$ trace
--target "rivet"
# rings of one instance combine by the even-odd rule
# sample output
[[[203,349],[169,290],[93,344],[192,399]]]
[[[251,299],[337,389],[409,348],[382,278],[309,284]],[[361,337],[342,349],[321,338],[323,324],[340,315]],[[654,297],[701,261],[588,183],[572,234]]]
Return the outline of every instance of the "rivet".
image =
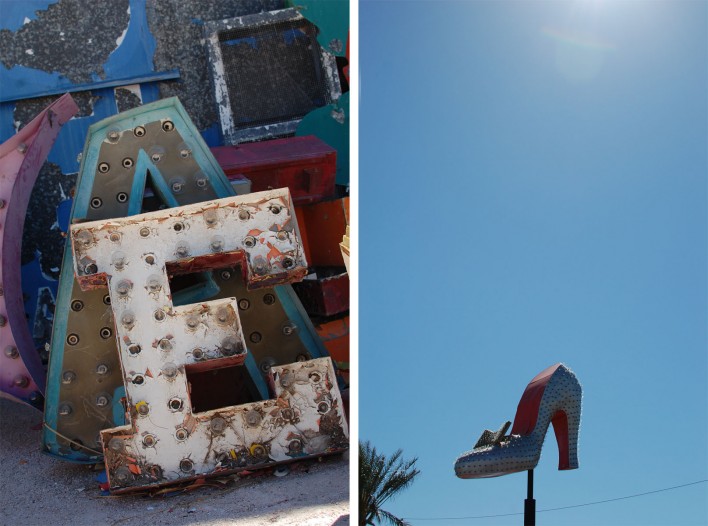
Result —
[[[11,359],[15,359],[19,356],[19,352],[17,348],[14,346],[8,346],[4,348],[4,353],[6,357]]]
[[[77,242],[84,246],[90,246],[94,241],[94,236],[87,230],[82,230],[76,234],[75,238]]]
[[[221,279],[225,281],[230,279],[231,278],[231,274],[229,271],[225,270],[223,271],[222,271],[220,275]]]
[[[107,407],[110,401],[108,395],[102,394],[97,396],[95,403],[97,407]]]
[[[107,139],[108,137],[109,141],[114,142],[118,140],[120,136],[119,132],[115,130],[109,130],[107,134]]]
[[[197,178],[195,182],[197,187],[201,189],[203,189],[207,187],[207,179],[205,178]]]
[[[274,295],[270,293],[268,293],[263,296],[263,300],[264,304],[268,305],[272,305],[274,304],[276,300]]]
[[[185,459],[187,458],[181,460],[179,466],[181,471],[184,472],[191,472],[193,468],[193,462],[189,459]]]
[[[238,301],[238,305],[240,310],[247,310],[250,306],[250,302],[249,300],[245,298]]]
[[[73,300],[71,303],[71,309],[76,312],[80,311],[83,309],[84,305],[82,301],[78,300]]]
[[[123,326],[129,329],[133,327],[135,323],[135,316],[130,312],[126,312],[122,315],[121,320],[121,322]]]
[[[142,401],[135,405],[138,413],[143,416],[149,414],[149,406],[146,402]]]
[[[268,264],[266,260],[262,257],[259,256],[255,258],[253,265],[254,272],[259,275],[266,274],[268,269]]]
[[[142,237],[148,237],[150,234],[150,229],[147,227],[141,227],[139,231],[139,235]]]
[[[183,187],[183,183],[178,181],[176,181],[171,184],[171,188],[173,193],[179,193],[182,191]]]
[[[260,367],[260,369],[262,373],[267,374],[270,370],[276,363],[275,359],[271,357],[267,357],[261,362]]]
[[[263,445],[257,444],[253,444],[250,448],[250,452],[252,456],[258,459],[263,459],[267,456],[267,452],[265,447]]]
[[[130,281],[126,280],[121,280],[117,285],[116,287],[116,291],[118,295],[123,297],[128,295],[132,287],[132,283]]]
[[[151,254],[147,254],[144,259],[147,264],[151,265],[155,264],[155,257]]]
[[[20,388],[24,388],[28,386],[30,382],[29,378],[27,376],[21,375],[17,375],[13,380],[13,385],[16,387]]]
[[[326,413],[329,409],[329,405],[325,402],[320,402],[317,407],[318,412],[322,414]]]
[[[161,371],[164,376],[169,379],[172,379],[176,377],[178,373],[178,369],[176,365],[171,362],[167,362],[169,363],[165,363]]]
[[[304,362],[309,360],[310,359],[308,355],[304,354],[298,354],[296,357],[296,361],[299,362]]]
[[[170,399],[168,403],[168,407],[173,411],[181,411],[183,407],[183,403],[182,399],[175,397]]]
[[[133,131],[134,135],[138,137],[142,137],[145,136],[146,132],[146,129],[142,126],[137,126]]]
[[[133,165],[133,161],[131,158],[127,157],[122,160],[122,166],[127,169],[131,168]]]
[[[162,123],[162,128],[165,132],[169,132],[173,130],[174,129],[174,125],[172,121],[167,120]]]
[[[288,324],[282,327],[282,333],[287,336],[288,336],[292,335],[295,331],[296,327],[292,324]]]
[[[288,257],[284,257],[282,260],[282,265],[284,269],[289,269],[293,267],[294,266],[294,262],[292,258]]]
[[[212,226],[216,224],[218,220],[218,216],[216,210],[212,209],[208,209],[203,212],[203,217],[208,226]]]
[[[198,327],[200,323],[200,318],[195,315],[191,315],[186,318],[186,324],[188,328],[193,330],[197,328]]]
[[[168,338],[164,338],[159,341],[159,345],[160,349],[164,351],[168,351],[172,349],[172,344]]]
[[[212,418],[210,424],[210,428],[213,433],[222,433],[226,429],[227,425],[226,420],[221,417],[217,416]]]
[[[250,214],[249,211],[245,210],[239,210],[238,214],[238,218],[241,220],[247,220],[250,218]]]
[[[279,214],[282,208],[276,205],[272,205],[270,208],[270,211],[274,214]]]
[[[164,311],[161,309],[156,309],[153,315],[155,320],[159,322],[164,320],[166,316]]]
[[[98,269],[96,264],[94,263],[90,263],[84,266],[84,274],[87,275],[92,275],[97,273]]]
[[[156,152],[151,155],[151,160],[156,164],[160,162],[162,158],[162,154]]]
[[[192,355],[195,360],[201,360],[204,358],[204,354],[203,350],[199,348],[196,348],[192,350]]]
[[[183,258],[188,256],[189,254],[189,249],[187,245],[185,244],[181,244],[176,247],[176,255]]]
[[[222,307],[218,308],[216,314],[217,321],[221,323],[226,323],[229,319],[229,313],[227,308],[222,306]]]
[[[180,428],[176,430],[175,434],[175,438],[180,441],[184,440],[189,437],[189,433],[186,429],[182,428]]]
[[[99,364],[96,368],[96,374],[100,375],[104,375],[108,374],[109,370],[108,366],[105,364]]]
[[[117,202],[122,203],[124,203],[128,201],[128,194],[124,192],[119,192],[116,196],[116,198]]]
[[[113,333],[111,328],[109,327],[104,327],[100,329],[99,334],[102,339],[109,339],[112,335]]]
[[[98,197],[95,197],[91,199],[90,206],[95,209],[97,209],[101,207],[102,205],[102,199]]]
[[[179,153],[181,158],[186,159],[190,157],[192,152],[191,151],[190,149],[184,148],[182,149],[181,149]]]
[[[72,407],[68,404],[61,404],[59,407],[58,412],[60,416],[67,416],[71,414],[72,412]]]
[[[144,382],[144,377],[141,375],[135,375],[132,380],[132,383],[135,385],[142,385]]]
[[[158,292],[161,288],[162,284],[160,279],[156,276],[152,276],[148,278],[147,285],[148,291],[153,293]]]
[[[23,154],[26,153],[26,152],[28,148],[26,144],[25,143],[21,143],[18,147],[17,149],[19,152]]]
[[[114,471],[113,477],[119,485],[125,485],[133,479],[133,475],[129,468],[125,466],[121,466]]]
[[[281,241],[284,241],[288,239],[288,235],[286,231],[282,230],[280,231],[278,231],[276,235],[277,239]]]
[[[260,332],[254,331],[249,336],[249,340],[253,343],[258,343],[262,340],[262,336]]]
[[[221,351],[223,355],[227,356],[231,356],[235,354],[239,354],[243,352],[243,344],[235,339],[237,338],[230,336],[224,339],[221,344]]]
[[[98,166],[98,171],[101,173],[105,173],[109,172],[110,168],[110,167],[109,163],[105,162],[101,162]]]
[[[321,377],[319,373],[315,372],[314,372],[309,375],[309,379],[314,383],[317,383],[321,381]]]
[[[251,411],[246,412],[245,417],[246,424],[250,426],[254,427],[260,424],[262,420],[262,416],[258,411],[254,410],[249,410]]]
[[[72,345],[73,346],[79,343],[79,337],[77,334],[73,334],[73,333],[68,335],[66,341],[68,345]]]
[[[112,263],[114,267],[118,270],[122,270],[126,264],[127,258],[125,254],[121,251],[117,251],[112,254]]]
[[[301,452],[303,448],[303,444],[302,443],[299,439],[295,439],[290,442],[288,446],[289,451],[296,454]]]
[[[153,435],[149,434],[144,437],[142,442],[145,447],[151,447],[155,445],[157,441],[156,437]]]
[[[255,237],[251,236],[248,236],[244,238],[243,243],[245,247],[251,248],[255,246],[256,245],[256,241]]]
[[[136,355],[140,353],[141,351],[141,346],[137,344],[132,344],[128,346],[128,352],[132,355]]]
[[[224,246],[224,240],[222,236],[214,236],[211,241],[210,245],[213,252],[219,252],[223,250]]]

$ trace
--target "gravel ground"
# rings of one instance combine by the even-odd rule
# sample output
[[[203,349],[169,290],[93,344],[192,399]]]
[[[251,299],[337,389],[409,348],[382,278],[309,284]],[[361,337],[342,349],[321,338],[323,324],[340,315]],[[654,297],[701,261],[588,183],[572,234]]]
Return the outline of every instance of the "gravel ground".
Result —
[[[0,398],[0,464],[3,468],[0,478],[0,525],[5,526],[63,525],[120,526],[153,524],[174,526],[192,524],[203,526],[219,526],[235,524],[242,526],[272,525],[277,526],[291,526],[349,525],[349,470],[347,457],[331,457],[321,462],[295,464],[290,473],[282,478],[268,475],[238,479],[224,487],[203,487],[171,497],[147,497],[137,496],[103,497],[95,480],[98,473],[87,466],[58,461],[39,452],[41,414],[30,407]]]

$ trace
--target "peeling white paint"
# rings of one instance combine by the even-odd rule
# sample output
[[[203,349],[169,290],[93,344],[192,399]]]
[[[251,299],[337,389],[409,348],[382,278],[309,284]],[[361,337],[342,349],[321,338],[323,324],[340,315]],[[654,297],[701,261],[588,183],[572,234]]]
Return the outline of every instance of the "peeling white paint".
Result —
[[[25,53],[29,55],[34,55],[34,50],[32,49],[27,49],[26,51],[25,49]]]
[[[119,47],[122,43],[127,33],[127,26],[126,29],[124,29],[122,33],[116,40],[116,46]]]

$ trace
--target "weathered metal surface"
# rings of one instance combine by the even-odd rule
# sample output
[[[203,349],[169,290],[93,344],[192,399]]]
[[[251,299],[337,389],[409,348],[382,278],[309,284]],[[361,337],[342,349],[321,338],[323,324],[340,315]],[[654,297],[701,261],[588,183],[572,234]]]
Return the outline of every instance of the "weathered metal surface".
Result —
[[[315,135],[337,150],[337,168],[336,183],[347,188],[350,182],[349,173],[350,160],[349,155],[350,128],[349,123],[350,118],[349,101],[350,94],[348,92],[341,95],[338,100],[331,104],[314,110],[306,115],[297,126],[296,136],[302,136]]]
[[[276,188],[289,187],[295,205],[312,204],[334,196],[337,152],[315,136],[304,136],[242,144],[237,146],[227,146],[212,148],[212,152],[228,177],[246,176],[252,182],[252,191],[260,191]]]
[[[348,427],[344,417],[342,400],[334,378],[334,372],[329,357],[273,367],[270,373],[270,383],[274,392],[272,399],[197,412],[192,411],[183,364],[178,363],[175,377],[155,376],[136,389],[135,398],[129,396],[131,425],[102,431],[101,436],[106,455],[105,460],[111,492],[122,493],[207,476],[214,476],[267,467],[311,456],[320,456],[345,450],[348,446]],[[184,404],[178,409],[168,407],[168,398],[173,401],[179,396]]]
[[[335,57],[320,47],[316,39],[317,29],[294,9],[279,10],[205,23],[212,78],[224,142],[231,144],[281,136],[294,132],[302,117],[312,110],[337,100],[342,95]]]
[[[349,308],[349,275],[341,268],[333,267],[317,268],[301,282],[293,285],[296,292],[307,312],[312,316],[318,316],[329,317],[348,312]]]
[[[349,222],[349,197],[303,206],[296,207],[296,212],[305,247],[306,258],[312,267],[344,267],[344,262],[341,250],[339,245]]]
[[[84,291],[110,284],[111,303],[115,315],[117,306],[115,300],[137,306],[155,300],[171,311],[167,268],[178,274],[219,268],[245,260],[246,280],[252,287],[300,281],[307,270],[288,189],[279,189],[205,202],[130,217],[76,224],[70,227],[75,275]],[[117,285],[110,282],[120,275],[122,279]]]
[[[234,191],[178,100],[174,98],[159,101],[102,121],[91,128],[84,151],[72,222],[121,217],[165,206],[182,205],[233,195]],[[83,291],[74,280],[71,250],[65,250],[53,333],[45,414],[44,451],[61,459],[90,463],[102,458],[99,430],[125,423],[121,400],[125,396],[114,334],[114,320],[106,290]],[[271,365],[324,356],[327,352],[289,285],[247,291],[240,268],[231,266],[233,261],[221,261],[229,267],[210,273],[203,273],[182,284],[175,283],[172,300],[177,305],[210,299],[236,297],[241,311],[244,331],[252,351],[246,358],[247,377],[261,398],[267,398],[266,372]],[[123,165],[125,158],[134,161],[130,168]]]
[[[0,145],[0,242],[2,249],[0,253],[2,259],[0,267],[0,350],[0,389],[5,392],[38,408],[42,406],[46,374],[35,346],[26,320],[20,274],[20,249],[24,222],[31,191],[40,170],[63,124],[77,112],[78,108],[69,94],[65,95],[48,107],[11,139]]]

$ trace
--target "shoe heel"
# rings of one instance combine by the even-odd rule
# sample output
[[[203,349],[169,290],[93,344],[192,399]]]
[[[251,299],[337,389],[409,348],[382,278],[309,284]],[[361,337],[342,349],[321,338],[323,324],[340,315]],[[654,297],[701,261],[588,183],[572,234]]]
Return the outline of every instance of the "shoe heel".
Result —
[[[559,463],[558,470],[565,470],[576,469],[579,467],[577,451],[580,417],[576,412],[570,412],[570,414],[563,410],[559,410],[553,416],[551,422],[552,422],[559,450]]]

